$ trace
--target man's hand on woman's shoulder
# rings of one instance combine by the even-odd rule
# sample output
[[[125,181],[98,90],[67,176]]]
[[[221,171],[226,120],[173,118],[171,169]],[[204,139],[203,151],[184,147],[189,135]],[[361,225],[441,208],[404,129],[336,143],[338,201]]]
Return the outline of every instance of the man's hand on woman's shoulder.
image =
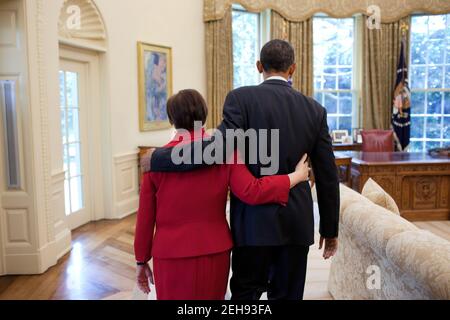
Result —
[[[150,148],[152,149],[148,149],[141,157],[140,162],[141,172],[143,173],[151,171],[151,160],[153,152],[157,149],[153,148]]]

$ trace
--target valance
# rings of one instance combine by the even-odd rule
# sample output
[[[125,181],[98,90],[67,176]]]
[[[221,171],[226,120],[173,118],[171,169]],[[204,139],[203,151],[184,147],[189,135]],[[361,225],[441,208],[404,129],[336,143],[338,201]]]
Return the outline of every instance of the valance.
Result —
[[[226,12],[233,3],[240,4],[248,10],[252,12],[260,12],[266,9],[272,9],[276,11],[286,19],[292,21],[304,21],[318,13],[324,13],[332,17],[339,18],[349,17],[357,13],[368,14],[368,7],[374,5],[378,6],[381,10],[380,14],[382,22],[386,23],[396,21],[413,13],[420,13],[437,14],[450,13],[450,0],[204,0],[204,21],[212,21],[222,19]]]

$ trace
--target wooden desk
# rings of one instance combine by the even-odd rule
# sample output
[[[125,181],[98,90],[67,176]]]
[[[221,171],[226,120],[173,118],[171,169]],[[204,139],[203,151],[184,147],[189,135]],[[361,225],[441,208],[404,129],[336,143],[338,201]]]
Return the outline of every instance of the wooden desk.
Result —
[[[334,152],[335,158],[335,162],[338,170],[339,178],[340,182],[344,182],[347,186],[351,187],[352,182],[351,177],[351,173],[352,157],[346,152]]]
[[[353,143],[349,144],[341,143],[333,143],[333,150],[336,151],[361,151],[362,149],[362,143]]]
[[[432,157],[424,153],[390,152],[371,153],[357,152],[347,152],[352,158],[352,187],[360,193],[366,181],[371,178],[393,197],[399,207],[402,216],[411,221],[440,220],[450,220],[450,157]]]

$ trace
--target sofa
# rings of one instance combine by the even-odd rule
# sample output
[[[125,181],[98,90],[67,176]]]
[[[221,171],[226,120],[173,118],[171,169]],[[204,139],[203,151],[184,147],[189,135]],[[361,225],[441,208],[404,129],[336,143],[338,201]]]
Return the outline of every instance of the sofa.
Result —
[[[335,299],[450,299],[450,242],[417,227],[400,216],[398,209],[393,199],[378,185],[373,180],[369,180],[360,194],[343,185],[340,186],[341,198],[339,233],[339,245],[337,253],[332,259],[328,286],[328,290]]]

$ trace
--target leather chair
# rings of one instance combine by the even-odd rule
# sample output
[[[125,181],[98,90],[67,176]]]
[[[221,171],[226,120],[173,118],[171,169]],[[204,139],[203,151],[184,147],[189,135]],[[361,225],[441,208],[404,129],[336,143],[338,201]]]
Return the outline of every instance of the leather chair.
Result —
[[[392,130],[380,130],[374,129],[376,130],[361,130],[362,140],[362,152],[394,152],[394,138]]]

